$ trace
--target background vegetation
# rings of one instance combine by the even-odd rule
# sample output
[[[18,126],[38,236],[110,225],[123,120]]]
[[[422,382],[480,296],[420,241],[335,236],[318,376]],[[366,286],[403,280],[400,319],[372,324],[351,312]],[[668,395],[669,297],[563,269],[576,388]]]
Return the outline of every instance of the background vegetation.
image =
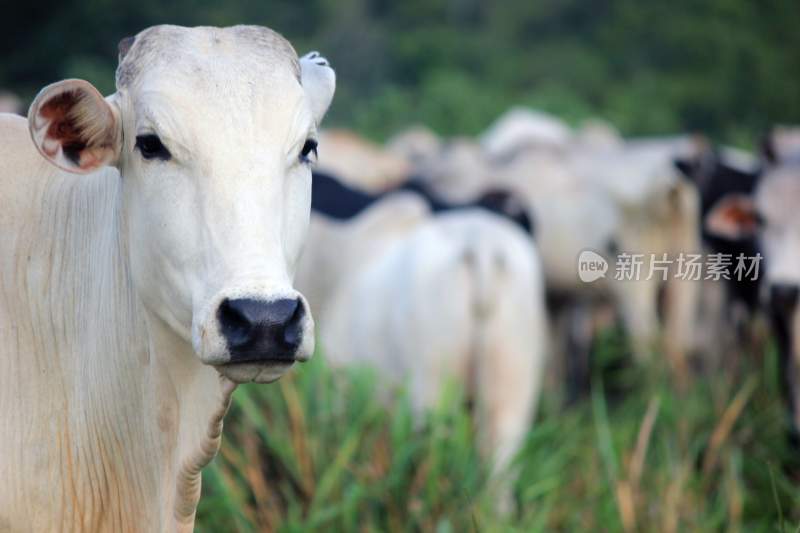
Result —
[[[444,394],[440,406],[420,427],[412,420],[405,392],[399,389],[390,404],[378,400],[379,385],[368,370],[330,371],[321,353],[273,386],[245,386],[236,391],[220,455],[204,473],[204,494],[198,513],[199,532],[397,531],[468,532],[626,531],[699,532],[723,531],[795,533],[800,530],[799,458],[788,449],[778,386],[775,350],[759,357],[744,353],[725,362],[728,372],[701,377],[679,392],[660,358],[655,358],[647,379],[625,359],[624,338],[612,330],[598,342],[591,394],[566,411],[545,392],[544,403],[516,463],[520,473],[516,491],[520,512],[509,517],[498,516],[493,509],[493,487],[486,482],[486,467],[479,461],[468,413],[455,386]]]
[[[697,129],[729,141],[749,140],[773,122],[800,122],[800,3],[795,0],[674,0],[670,2],[643,2],[636,0],[551,0],[488,2],[477,0],[310,0],[301,3],[289,0],[175,0],[168,2],[153,0],[40,0],[36,2],[5,2],[0,19],[0,88],[9,88],[30,99],[41,86],[64,77],[83,77],[111,93],[118,40],[156,23],[196,25],[264,24],[285,34],[301,52],[319,48],[331,59],[339,74],[339,89],[328,123],[351,127],[378,140],[413,122],[427,123],[441,134],[475,134],[513,103],[530,104],[574,121],[597,114],[610,120],[628,134],[654,134]]]

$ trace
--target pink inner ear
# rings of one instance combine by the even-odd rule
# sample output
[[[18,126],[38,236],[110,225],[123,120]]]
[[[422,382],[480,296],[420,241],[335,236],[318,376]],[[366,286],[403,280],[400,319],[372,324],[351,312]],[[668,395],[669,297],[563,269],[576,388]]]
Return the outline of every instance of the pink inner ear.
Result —
[[[723,215],[727,220],[730,223],[743,230],[752,230],[756,228],[756,218],[752,210],[744,206],[740,203],[734,203],[724,211]]]
[[[80,156],[87,146],[81,131],[70,116],[70,111],[80,102],[80,94],[76,91],[66,91],[48,100],[40,108],[38,113],[50,123],[44,141],[52,140],[61,145],[64,155],[76,164],[80,166]]]
[[[730,197],[722,200],[720,204],[711,211],[706,220],[706,226],[711,232],[727,238],[737,239],[754,235],[757,230],[757,219],[752,200],[745,197]]]

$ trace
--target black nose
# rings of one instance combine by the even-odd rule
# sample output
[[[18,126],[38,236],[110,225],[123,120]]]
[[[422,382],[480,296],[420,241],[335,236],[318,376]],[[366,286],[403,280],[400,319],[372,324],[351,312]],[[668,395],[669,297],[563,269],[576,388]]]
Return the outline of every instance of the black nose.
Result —
[[[773,310],[783,313],[791,313],[796,307],[800,293],[800,286],[795,284],[781,283],[777,283],[770,286],[770,304]]]
[[[217,314],[222,334],[226,340],[232,363],[279,361],[292,361],[302,340],[302,321],[305,314],[304,306],[299,299],[282,299],[271,301],[265,301],[247,298],[224,300],[220,306]]]

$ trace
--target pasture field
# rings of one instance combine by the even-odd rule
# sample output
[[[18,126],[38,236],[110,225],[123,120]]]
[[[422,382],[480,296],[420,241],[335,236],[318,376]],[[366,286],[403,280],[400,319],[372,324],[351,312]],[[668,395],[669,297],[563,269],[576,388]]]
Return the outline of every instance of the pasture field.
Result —
[[[491,484],[486,482],[488,468],[479,460],[467,407],[457,386],[449,386],[437,409],[420,422],[413,420],[405,392],[392,391],[390,401],[369,369],[330,370],[322,352],[271,386],[240,386],[225,424],[223,444],[217,459],[205,470],[197,526],[198,532],[307,531],[428,531],[440,533],[474,531],[693,531],[800,532],[800,461],[792,462],[784,432],[784,410],[780,399],[776,350],[772,346],[762,355],[737,354],[712,376],[697,375],[688,385],[677,386],[657,356],[649,369],[636,369],[629,363],[620,334],[609,330],[598,340],[591,389],[583,400],[566,409],[556,399],[557,387],[546,384],[537,418],[516,463],[521,474],[515,488],[519,512],[506,518],[493,512]]]

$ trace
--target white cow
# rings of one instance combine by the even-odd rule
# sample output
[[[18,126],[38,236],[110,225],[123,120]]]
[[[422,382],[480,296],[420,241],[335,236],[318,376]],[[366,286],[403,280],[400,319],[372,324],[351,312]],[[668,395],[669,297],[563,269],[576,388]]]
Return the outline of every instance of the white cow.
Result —
[[[683,367],[685,354],[694,346],[693,331],[700,286],[698,282],[677,280],[673,263],[665,283],[658,269],[650,276],[651,257],[661,260],[666,252],[668,261],[675,261],[680,254],[698,254],[701,250],[699,227],[699,197],[696,187],[682,176],[674,166],[675,158],[693,153],[698,148],[695,139],[687,137],[628,141],[622,146],[578,151],[568,154],[569,167],[585,181],[599,186],[614,203],[619,213],[619,223],[613,238],[620,251],[644,255],[639,281],[612,281],[609,286],[615,294],[634,345],[634,354],[640,359],[646,359],[657,344],[662,327],[658,314],[659,291],[663,286],[666,293],[663,327],[663,347],[674,364]]]
[[[309,249],[330,248],[328,263],[319,263],[320,255],[314,255],[314,262],[337,274],[324,292],[318,286],[308,294],[322,295],[318,317],[323,352],[336,365],[359,363],[376,367],[389,382],[408,383],[413,408],[418,412],[435,406],[448,379],[457,379],[476,401],[477,433],[486,456],[493,461],[495,472],[503,472],[520,446],[530,424],[538,397],[545,360],[545,319],[543,286],[537,254],[529,238],[510,222],[478,210],[457,211],[426,218],[413,197],[382,201],[348,224],[313,221]],[[305,291],[304,281],[314,276],[298,276],[298,287]],[[352,243],[350,248],[340,246],[345,241]]]
[[[294,270],[308,224],[310,193],[309,160],[314,158],[316,129],[332,98],[336,78],[324,59],[313,53],[300,61],[287,40],[265,27],[241,26],[223,29],[157,26],[121,43],[116,93],[104,99],[88,81],[66,80],[44,88],[32,104],[28,118],[0,115],[0,431],[0,531],[191,531],[200,491],[200,472],[218,450],[223,419],[236,383],[278,379],[297,360],[306,360],[313,351],[313,323],[304,298],[291,287]]]
[[[481,135],[480,142],[488,157],[497,160],[503,160],[512,157],[521,150],[530,149],[539,149],[560,151],[566,148],[573,138],[573,133],[567,124],[554,116],[541,111],[520,107],[513,107],[501,116]]]

